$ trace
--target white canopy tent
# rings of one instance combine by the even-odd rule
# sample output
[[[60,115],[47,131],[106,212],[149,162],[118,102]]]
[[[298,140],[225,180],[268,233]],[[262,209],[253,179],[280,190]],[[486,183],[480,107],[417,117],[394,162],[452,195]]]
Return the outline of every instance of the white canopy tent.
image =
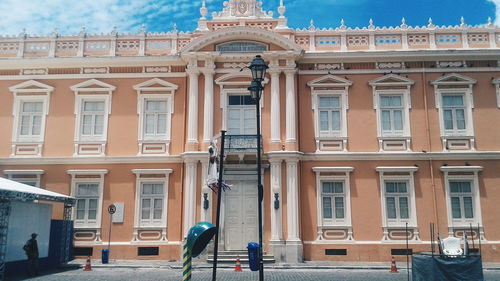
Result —
[[[35,187],[0,177],[0,199],[9,200],[38,200],[58,202],[66,203],[72,205],[75,203],[75,198],[73,197],[50,191],[41,188]]]

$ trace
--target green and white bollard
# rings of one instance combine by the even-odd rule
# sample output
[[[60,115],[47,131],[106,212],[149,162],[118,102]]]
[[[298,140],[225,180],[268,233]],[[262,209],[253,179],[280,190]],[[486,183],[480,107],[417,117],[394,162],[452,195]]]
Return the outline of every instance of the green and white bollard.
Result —
[[[185,281],[190,281],[191,279],[191,273],[192,269],[191,264],[192,259],[191,254],[191,250],[189,246],[188,248],[188,245],[187,238],[184,242],[183,251],[183,275],[182,280]]]

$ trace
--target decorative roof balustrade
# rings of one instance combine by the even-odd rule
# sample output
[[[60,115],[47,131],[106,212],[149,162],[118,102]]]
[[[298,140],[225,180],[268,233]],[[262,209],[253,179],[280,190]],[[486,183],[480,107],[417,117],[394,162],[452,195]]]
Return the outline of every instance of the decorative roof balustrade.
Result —
[[[284,15],[285,7],[282,0],[278,8],[279,16],[275,19],[271,12],[262,11],[261,3],[254,0],[231,0],[225,3],[223,11],[213,13],[212,19],[208,20],[206,16],[208,12],[203,1],[197,28],[194,32],[178,32],[174,24],[174,29],[166,33],[147,33],[144,26],[136,34],[121,34],[114,28],[109,34],[88,34],[84,28],[76,35],[59,35],[56,29],[52,34],[45,36],[28,35],[24,31],[17,36],[0,36],[0,58],[49,57],[152,56],[176,55],[193,40],[201,36],[212,36],[213,31],[245,26],[250,28],[263,29],[280,35],[303,48],[307,52],[340,52],[363,51],[420,50],[451,49],[496,49],[500,47],[500,29],[488,19],[488,24],[477,26],[467,25],[462,17],[458,26],[435,26],[430,18],[427,26],[408,26],[404,18],[398,27],[377,27],[370,18],[368,27],[356,28],[347,27],[342,19],[338,28],[318,29],[312,20],[308,28],[292,29],[287,26],[287,19]],[[259,40],[250,36],[248,40]]]

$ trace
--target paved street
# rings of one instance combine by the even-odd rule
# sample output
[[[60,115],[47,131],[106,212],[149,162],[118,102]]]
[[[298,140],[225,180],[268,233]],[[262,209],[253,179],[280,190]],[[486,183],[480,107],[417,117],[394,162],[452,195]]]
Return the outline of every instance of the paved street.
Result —
[[[138,269],[130,268],[94,268],[91,272],[86,272],[81,269],[77,269],[55,272],[34,278],[29,279],[21,278],[7,279],[10,280],[29,280],[46,281],[50,280],[65,281],[90,281],[94,280],[107,281],[122,281],[126,280],[143,281],[177,281],[181,280],[180,270],[157,268]],[[398,273],[390,273],[385,270],[366,270],[312,269],[305,270],[293,269],[276,269],[266,271],[265,278],[266,281],[290,281],[315,280],[320,281],[324,280],[347,281],[386,281],[407,280],[407,276],[405,270]],[[243,272],[237,272],[227,269],[218,270],[218,281],[243,281],[258,280],[258,272],[250,272],[248,269]],[[209,269],[202,269],[193,271],[192,280],[211,280],[212,271]],[[485,270],[485,280],[489,281],[500,280],[500,271],[496,270]]]

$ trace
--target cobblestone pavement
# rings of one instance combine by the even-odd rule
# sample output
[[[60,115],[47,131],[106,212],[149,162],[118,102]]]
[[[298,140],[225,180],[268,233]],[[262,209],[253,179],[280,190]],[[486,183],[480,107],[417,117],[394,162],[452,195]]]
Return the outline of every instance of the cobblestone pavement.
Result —
[[[136,269],[126,268],[96,268],[91,271],[85,271],[78,269],[54,272],[34,278],[27,279],[23,278],[6,279],[8,280],[67,281],[91,281],[95,280],[106,281],[123,281],[127,280],[142,281],[177,281],[182,280],[181,271],[177,270],[160,268]],[[398,273],[390,273],[385,270],[368,270],[310,269],[306,270],[292,269],[282,269],[278,270],[266,270],[265,275],[265,281],[295,281],[310,280],[325,281],[329,280],[342,281],[402,281],[407,280],[407,273],[403,270]],[[242,272],[236,272],[226,269],[217,271],[217,281],[245,281],[258,280],[258,272],[251,272],[247,270]],[[202,280],[211,281],[212,272],[211,269],[203,269],[199,270],[194,270],[192,276],[192,281]],[[484,272],[486,281],[491,281],[500,280],[500,271],[496,270],[488,270]]]

